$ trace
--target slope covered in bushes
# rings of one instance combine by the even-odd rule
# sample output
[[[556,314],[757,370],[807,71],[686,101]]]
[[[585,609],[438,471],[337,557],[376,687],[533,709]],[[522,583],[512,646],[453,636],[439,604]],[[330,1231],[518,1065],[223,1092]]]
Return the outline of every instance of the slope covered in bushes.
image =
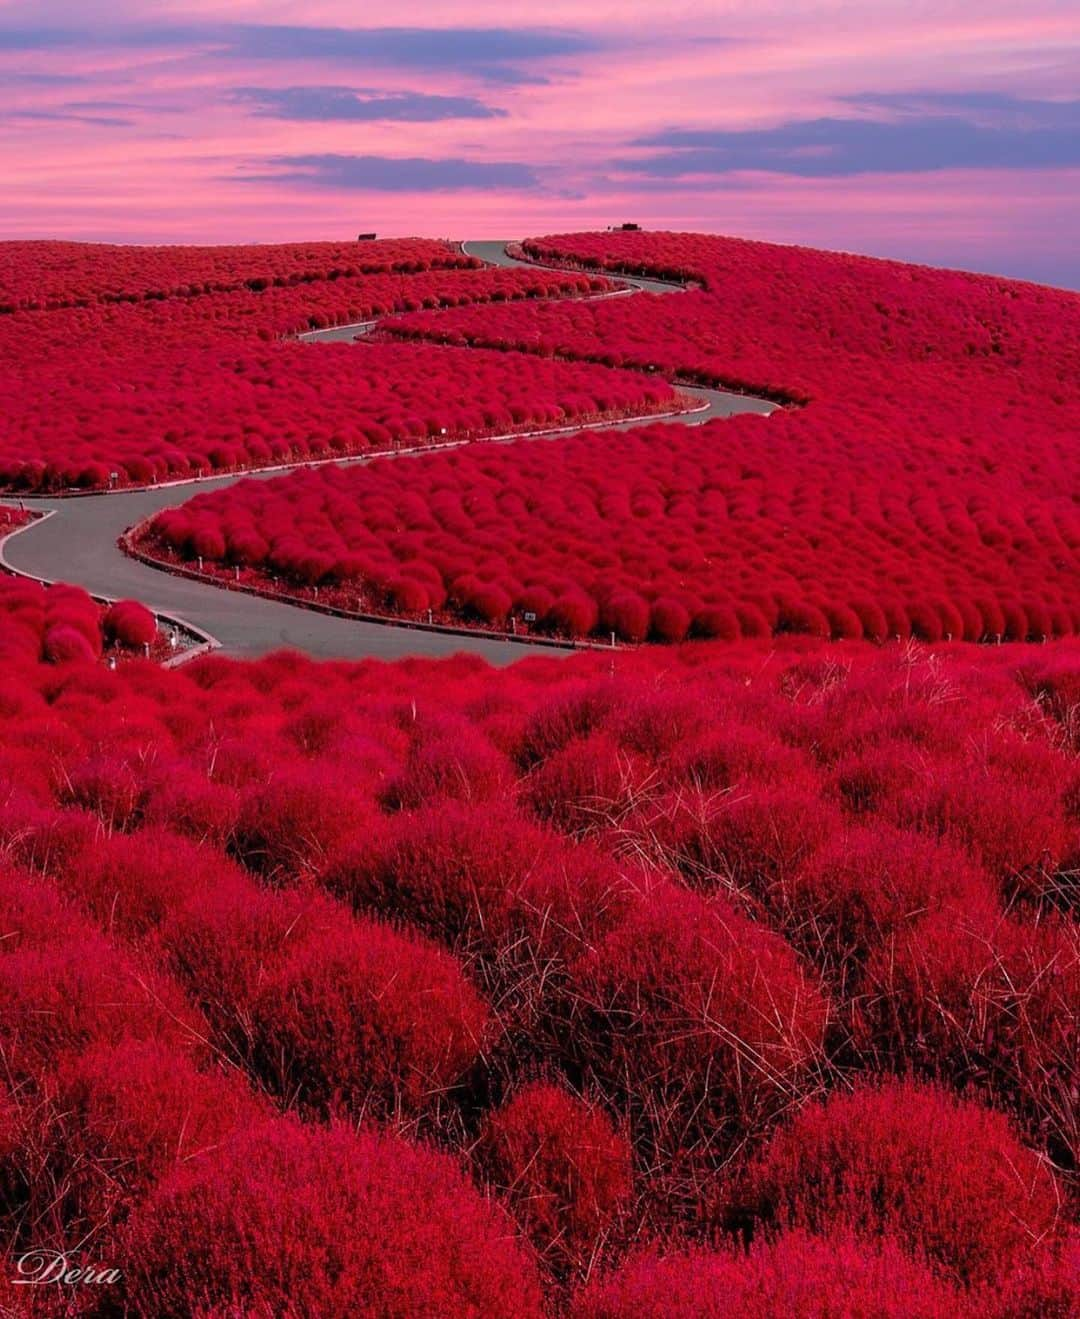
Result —
[[[525,372],[499,356],[465,365],[462,354],[384,347],[376,353],[343,345],[298,345],[281,339],[314,328],[369,321],[391,312],[543,297],[576,297],[612,288],[601,276],[484,267],[445,244],[411,240],[382,244],[220,249],[134,249],[68,245],[9,245],[11,296],[22,308],[0,318],[0,389],[7,403],[0,417],[0,487],[30,491],[107,488],[350,453],[447,432],[464,439],[497,428],[523,407],[544,417],[589,418],[608,385],[618,400],[613,409],[649,413],[649,397],[673,398],[669,387],[589,366],[541,365]]]
[[[921,479],[908,473],[912,458],[887,437],[853,436],[836,452],[837,436],[807,412],[709,422],[701,427],[659,426],[600,436],[584,432],[555,446],[520,445],[429,456],[422,463],[304,472],[191,499],[180,512],[160,514],[150,538],[187,560],[196,558],[199,532],[219,549],[216,558],[275,573],[296,585],[339,585],[414,617],[430,607],[449,616],[506,625],[511,617],[563,635],[677,642],[690,635],[731,639],[791,631],[833,638],[1022,640],[1073,634],[1080,626],[1075,587],[1080,571],[1080,517],[1061,475],[1048,470],[1037,498],[1005,455],[990,468],[972,458],[962,472],[936,457]],[[299,545],[318,556],[323,570],[314,578],[297,566]],[[407,596],[396,588],[402,579],[416,584]]]
[[[586,364],[508,361],[505,355],[406,344],[282,343],[251,346],[219,341],[212,348],[179,340],[168,353],[154,348],[126,359],[119,374],[115,358],[103,356],[76,378],[60,367],[27,383],[37,404],[5,419],[10,442],[0,450],[0,481],[16,489],[95,488],[184,479],[221,472],[353,455],[451,438],[466,439],[516,429],[536,429],[588,419],[677,410],[683,406],[667,383]]]
[[[191,298],[206,294],[326,282],[386,273],[413,274],[432,270],[476,268],[478,263],[440,240],[404,239],[360,244],[336,242],[218,246],[135,246],[57,241],[12,241],[0,243],[0,313],[182,297]]]
[[[530,660],[500,671],[473,660],[319,665],[285,654],[252,665],[206,657],[170,673],[140,661],[116,670],[8,654],[0,713],[0,1049],[0,1213],[10,1254],[89,1238],[124,1275],[109,1303],[139,1315],[234,1312],[629,1315],[770,1314],[1069,1315],[1076,1301],[1076,1051],[1080,974],[1075,878],[1080,840],[1077,646],[881,648],[793,639]]]
[[[1034,641],[1076,630],[1076,300],[1027,286],[693,236],[590,235],[534,244],[535,255],[587,268],[584,274],[488,276],[440,244],[124,253],[64,247],[11,254],[0,337],[13,351],[14,429],[34,388],[58,438],[48,454],[26,429],[5,471],[35,489],[125,483],[428,440],[667,404],[672,376],[762,385],[807,405],[771,417],[464,450],[241,484],[159,515],[154,551],[225,573],[411,613],[668,642],[492,668],[477,659],[317,664],[287,652],[248,664],[210,655],[172,671],[141,658],[155,620],[132,600],[105,608],[72,587],[0,583],[0,1310],[41,1308],[16,1279],[30,1251],[60,1251],[119,1272],[86,1306],[136,1316],[520,1316],[1072,1319],[1080,1305],[1080,640]],[[444,312],[453,346],[399,342],[335,348],[273,341],[294,320],[412,303],[486,296],[492,352],[472,349],[472,308]],[[498,298],[588,289],[596,271],[631,266],[692,281],[689,293],[497,309]],[[63,368],[71,342],[84,354],[83,396]],[[426,313],[400,327],[416,339],[440,333]]]
[[[441,563],[447,530],[436,507],[476,485],[511,491],[512,514],[495,507],[456,520],[452,533],[468,570],[501,587],[552,588],[581,600],[575,620],[581,629],[667,639],[687,626],[724,635],[793,630],[834,636],[1035,637],[1073,633],[1080,527],[1072,494],[1080,479],[1075,438],[1080,428],[1080,298],[1075,294],[999,279],[703,235],[620,234],[564,235],[525,244],[531,255],[596,270],[659,273],[696,284],[683,294],[416,314],[389,320],[384,333],[634,368],[694,383],[726,385],[801,403],[768,419],[736,418],[694,434],[633,435],[594,446],[585,441],[545,456],[541,479],[535,454],[485,455],[431,468],[427,519],[397,559]],[[371,492],[405,515],[405,504],[386,477],[371,475]],[[363,505],[369,493],[360,476],[342,482],[350,500]],[[555,528],[535,559],[537,540],[552,520]]]

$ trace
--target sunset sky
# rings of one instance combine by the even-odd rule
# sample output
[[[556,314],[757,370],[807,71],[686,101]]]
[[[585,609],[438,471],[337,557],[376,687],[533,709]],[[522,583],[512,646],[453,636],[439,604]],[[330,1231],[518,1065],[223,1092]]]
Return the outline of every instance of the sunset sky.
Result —
[[[1075,0],[754,0],[755,4],[561,0],[513,4],[468,0],[361,4],[330,0],[155,0],[0,0],[0,68],[7,95],[0,123],[3,175],[0,237],[54,236],[127,241],[241,241],[352,236],[361,228],[385,235],[516,236],[634,221],[653,227],[709,230],[1000,272],[1080,288],[1080,10]]]

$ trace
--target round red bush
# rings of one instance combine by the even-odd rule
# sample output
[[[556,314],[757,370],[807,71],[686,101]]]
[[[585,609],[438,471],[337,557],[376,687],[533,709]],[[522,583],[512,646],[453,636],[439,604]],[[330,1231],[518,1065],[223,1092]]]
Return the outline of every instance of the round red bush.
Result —
[[[524,1231],[556,1267],[582,1268],[589,1265],[629,1204],[632,1188],[632,1153],[626,1137],[617,1131],[607,1115],[555,1085],[539,1082],[526,1085],[485,1121],[475,1155],[487,1178],[508,1201]]]
[[[1051,918],[1034,923],[1003,916],[997,905],[978,907],[964,903],[911,922],[877,950],[866,965],[866,1049],[957,1085],[986,1086],[993,1097],[1009,1100],[1030,1115],[1060,1161],[1074,1167],[1080,1157],[1080,1113],[1075,1102],[1076,1070],[1076,1005],[1080,1000],[1080,932],[1074,922]]]
[[[653,603],[650,613],[650,621],[651,633],[657,640],[670,643],[682,642],[686,637],[690,626],[690,614],[678,601],[662,597]]]
[[[345,778],[328,764],[301,764],[283,767],[264,785],[250,787],[243,798],[233,837],[233,848],[245,865],[268,877],[303,874],[321,866],[330,854],[367,828],[374,814],[373,805],[360,784]]]
[[[777,1319],[781,1315],[812,1319],[974,1319],[979,1311],[964,1295],[941,1281],[927,1267],[911,1259],[888,1239],[860,1242],[840,1234],[819,1238],[791,1231],[772,1243],[757,1243],[747,1253],[734,1248],[711,1250],[700,1248],[680,1253],[645,1252],[632,1257],[617,1272],[592,1282],[574,1297],[569,1311],[571,1319],[639,1319],[647,1315],[667,1319]]]
[[[120,645],[135,648],[152,645],[157,635],[157,623],[154,614],[137,600],[123,600],[115,603],[106,610],[103,621],[106,638]]]
[[[995,897],[992,879],[961,849],[879,823],[838,833],[801,866],[788,873],[781,898],[791,927],[803,931],[803,943],[825,955],[833,967],[841,967],[850,956],[863,961],[869,953],[905,924],[952,902],[975,910],[994,906]]]
[[[489,1029],[489,1011],[455,957],[416,936],[407,936],[375,921],[349,920],[343,913],[337,926],[314,933],[290,951],[277,967],[267,968],[252,1010],[258,1064],[274,1091],[321,1110],[345,1110],[355,1114],[435,1106],[442,1094],[456,1085],[481,1054]]]
[[[592,632],[598,622],[599,612],[594,601],[582,594],[566,593],[556,599],[548,612],[548,620],[555,629],[573,638],[582,638]]]
[[[1035,1250],[1046,1249],[1063,1230],[1062,1193],[1046,1163],[1021,1144],[1006,1118],[938,1087],[890,1081],[809,1104],[779,1133],[745,1175],[744,1202],[764,1222],[822,1232],[848,1230],[866,1236],[893,1235],[911,1254],[924,1254],[965,1284],[991,1284],[1003,1280]]]
[[[601,624],[606,631],[614,631],[621,640],[638,644],[646,639],[650,624],[650,608],[648,602],[638,593],[627,591],[614,592],[601,611]]]
[[[98,653],[82,631],[70,626],[59,624],[48,629],[45,634],[42,645],[43,658],[51,663],[94,662],[98,657]]]
[[[447,798],[478,802],[496,799],[506,790],[510,777],[510,767],[505,757],[470,725],[463,723],[451,729],[435,730],[433,736],[416,738],[411,745],[402,771],[391,779],[379,793],[381,804],[389,810],[419,808]]]
[[[820,1054],[828,1011],[825,1002],[787,943],[777,935],[744,918],[723,900],[709,900],[660,880],[635,900],[610,932],[572,967],[564,1045],[574,1062],[608,1094],[647,1108],[653,1119],[668,1125],[656,1138],[689,1141],[688,1128],[710,1141],[723,1137],[725,1124],[733,1122],[737,1130],[748,1130],[780,1107]]]
[[[503,1315],[540,1319],[542,1310],[535,1264],[516,1240],[507,1217],[475,1191],[450,1158],[418,1148],[390,1135],[304,1126],[284,1119],[246,1128],[206,1157],[193,1159],[163,1180],[131,1218],[121,1262],[127,1301],[136,1315],[166,1319],[186,1319],[195,1297],[207,1312],[399,1319],[406,1315]]]
[[[64,1063],[56,1077],[54,1094],[58,1117],[50,1163],[54,1176],[67,1178],[68,1192],[84,1222],[97,1226],[127,1209],[165,1174],[193,1158],[206,1159],[233,1132],[269,1115],[269,1105],[252,1094],[238,1071],[198,1070],[188,1058],[160,1041],[126,1039],[114,1044],[98,1044]]]
[[[571,741],[534,770],[523,783],[524,797],[534,812],[565,832],[584,834],[613,825],[633,806],[636,796],[650,780],[651,768],[642,756],[625,750],[608,733],[596,733],[589,737]]]

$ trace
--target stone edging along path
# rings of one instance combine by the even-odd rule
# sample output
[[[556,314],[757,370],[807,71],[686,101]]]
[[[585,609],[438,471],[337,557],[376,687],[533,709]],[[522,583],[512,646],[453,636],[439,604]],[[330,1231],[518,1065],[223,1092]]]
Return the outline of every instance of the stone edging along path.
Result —
[[[474,443],[505,443],[544,439],[591,429],[624,429],[662,419],[691,425],[745,411],[766,416],[779,405],[768,399],[672,383],[684,395],[696,397],[699,406],[673,414],[655,414],[615,421],[580,423],[558,429],[452,441],[353,457],[333,457],[142,487],[19,499],[23,508],[42,514],[0,542],[0,569],[46,582],[65,580],[81,585],[100,599],[140,597],[161,619],[200,641],[181,658],[218,646],[235,655],[256,656],[280,648],[297,649],[318,658],[402,658],[408,656],[443,656],[468,650],[500,665],[520,657],[525,644],[554,654],[606,645],[415,620],[389,615],[348,611],[298,596],[272,594],[257,586],[210,577],[184,565],[169,563],[132,544],[154,513],[183,501],[186,491],[221,488],[243,479],[266,479],[303,466],[367,462],[375,458],[421,457],[424,453]],[[463,249],[490,264],[512,266],[535,264],[508,255],[505,242],[463,243]],[[374,322],[343,326],[300,336],[309,342],[361,338]],[[681,287],[631,276],[612,275],[635,289],[673,293]]]

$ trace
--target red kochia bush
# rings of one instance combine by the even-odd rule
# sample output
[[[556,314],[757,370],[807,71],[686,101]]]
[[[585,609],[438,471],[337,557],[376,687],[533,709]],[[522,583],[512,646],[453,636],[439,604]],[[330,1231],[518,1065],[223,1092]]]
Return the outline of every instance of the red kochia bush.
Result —
[[[632,806],[639,792],[645,790],[655,774],[642,756],[626,751],[607,733],[599,733],[569,743],[534,770],[524,784],[524,796],[538,816],[550,820],[564,832],[585,834],[615,822]]]
[[[491,1182],[507,1197],[523,1229],[556,1266],[588,1266],[628,1204],[632,1187],[630,1146],[604,1113],[555,1085],[537,1082],[522,1087],[506,1105],[489,1117],[481,1133],[476,1157]]]
[[[252,1050],[252,1012],[270,970],[282,963],[292,949],[335,930],[344,920],[340,905],[306,889],[293,888],[277,892],[261,889],[238,868],[223,868],[213,886],[182,893],[162,924],[159,937],[173,971],[184,981],[218,1031],[228,1037],[239,1054],[247,1056]]]
[[[434,729],[433,735],[417,737],[411,744],[403,769],[388,782],[379,794],[382,804],[389,809],[414,808],[433,804],[441,798],[480,802],[498,797],[506,789],[509,778],[509,767],[505,758],[467,723]]]
[[[998,908],[965,903],[950,905],[909,924],[873,953],[866,971],[868,1048],[876,1048],[894,1060],[959,1084],[979,1083],[1031,1113],[1060,1160],[1072,1167],[1080,1160],[1080,1113],[1076,1105],[1077,1005],[1080,1001],[1080,932],[1075,923],[1049,918],[1035,924],[1002,916]]]
[[[418,937],[409,937],[375,921],[348,920],[343,913],[337,927],[325,930],[295,946],[277,967],[268,970],[252,1009],[260,1064],[278,1092],[294,1095],[300,1103],[361,1113],[436,1104],[440,1095],[455,1085],[479,1056],[489,1029],[489,1010],[455,958]]]
[[[810,1319],[973,1319],[980,1309],[903,1252],[889,1239],[860,1242],[841,1234],[819,1238],[791,1231],[772,1243],[756,1243],[748,1253],[734,1248],[716,1250],[696,1249],[681,1253],[646,1252],[632,1258],[613,1274],[590,1283],[572,1300],[570,1319],[641,1319],[644,1315],[675,1319],[777,1319],[781,1315]]]
[[[58,795],[62,803],[75,805],[97,814],[108,829],[128,829],[137,822],[146,789],[138,762],[125,757],[102,754],[87,757],[66,767]]]
[[[787,1127],[779,1131],[745,1176],[744,1201],[762,1221],[823,1232],[840,1229],[868,1235],[891,1234],[912,1253],[923,1253],[966,1284],[1000,1283],[1035,1250],[1049,1247],[1062,1228],[1062,1193],[1047,1165],[1020,1143],[1006,1118],[937,1087],[890,1081],[808,1104]]]
[[[545,759],[574,739],[588,737],[630,706],[627,688],[619,682],[602,682],[577,679],[559,685],[540,701],[526,724],[515,755],[521,765],[527,768]]]
[[[148,826],[133,834],[114,833],[92,839],[83,854],[58,872],[58,882],[91,911],[97,920],[126,937],[139,937],[152,931],[176,909],[241,876],[238,867],[221,853],[156,826]]]
[[[43,657],[51,663],[65,663],[78,661],[93,662],[97,657],[94,646],[80,630],[66,625],[57,625],[47,630],[43,642]]]
[[[126,1297],[134,1314],[149,1319],[187,1319],[194,1301],[216,1314],[301,1314],[336,1319],[362,1315],[377,1319],[400,1319],[404,1316],[501,1315],[540,1319],[542,1310],[535,1264],[515,1239],[507,1215],[479,1195],[452,1160],[387,1135],[335,1128],[309,1128],[284,1119],[245,1128],[218,1149],[177,1169],[158,1185],[130,1222],[123,1262]]]
[[[322,876],[329,888],[374,913],[394,911],[435,937],[464,952],[475,953],[490,961],[506,955],[543,965],[553,957],[561,960],[606,929],[623,900],[624,885],[611,859],[589,848],[571,846],[554,834],[528,822],[510,808],[449,802],[425,810],[396,817],[381,836],[345,849]]]
[[[53,1096],[58,1116],[50,1165],[56,1173],[65,1172],[82,1220],[97,1226],[110,1212],[123,1212],[170,1169],[194,1159],[212,1159],[219,1144],[239,1127],[246,1127],[269,1114],[269,1105],[253,1096],[240,1072],[198,1071],[188,1058],[158,1041],[126,1039],[114,1044],[97,1045],[64,1063],[57,1076]]]
[[[806,759],[800,751],[784,744],[774,730],[766,730],[725,717],[721,722],[689,730],[672,751],[676,754],[675,771],[678,777],[704,789],[726,789],[748,784],[774,786],[805,777]]]
[[[116,1041],[126,1037],[159,1038],[182,1050],[198,1049],[197,1041],[205,1038],[205,1024],[170,981],[141,962],[121,953],[76,911],[59,902],[44,885],[13,872],[0,872],[0,919],[5,937],[0,943],[0,1037],[4,1042],[5,1061],[9,1076],[37,1076],[65,1053],[98,1041]]]
[[[137,600],[122,600],[113,604],[106,610],[103,622],[105,633],[110,640],[127,647],[140,647],[152,645],[157,635],[157,624],[153,613]]]
[[[282,769],[265,786],[249,788],[243,800],[232,840],[237,855],[251,868],[271,877],[314,870],[345,840],[369,827],[374,811],[361,786],[321,765],[300,764]]]
[[[734,1121],[740,1130],[756,1125],[789,1100],[821,1051],[828,1005],[782,937],[748,920],[719,898],[711,901],[661,880],[633,904],[614,928],[572,968],[566,1048],[608,1093],[624,1095],[632,1103],[677,1116],[680,1134],[687,1122],[710,1139],[722,1136],[725,1123]]]
[[[892,807],[900,822],[963,845],[1008,889],[1030,896],[1040,895],[1065,854],[1069,838],[1061,798],[1061,777],[1067,769],[1067,762],[1046,748],[1047,754],[1034,775],[1013,776],[1005,767],[973,765],[947,768],[902,795]]]
[[[824,955],[835,969],[842,967],[849,956],[863,960],[898,928],[949,903],[982,909],[994,907],[995,895],[991,878],[961,849],[877,822],[838,833],[802,866],[786,877],[782,897],[786,922],[799,933],[800,943]]]
[[[647,686],[637,690],[631,688],[622,693],[617,712],[606,723],[625,749],[660,760],[672,753],[701,726],[702,717],[711,714],[710,702],[703,704],[701,693],[691,695],[682,691],[651,691]]]
[[[229,842],[240,812],[239,793],[228,784],[210,782],[205,773],[182,764],[172,764],[167,766],[151,786],[144,803],[143,820],[148,825],[163,825],[198,842],[207,842],[224,848]]]
[[[773,901],[789,876],[839,828],[839,813],[818,794],[808,778],[764,788],[752,787],[740,789],[712,805],[685,832],[681,847],[694,866],[703,866]]]

